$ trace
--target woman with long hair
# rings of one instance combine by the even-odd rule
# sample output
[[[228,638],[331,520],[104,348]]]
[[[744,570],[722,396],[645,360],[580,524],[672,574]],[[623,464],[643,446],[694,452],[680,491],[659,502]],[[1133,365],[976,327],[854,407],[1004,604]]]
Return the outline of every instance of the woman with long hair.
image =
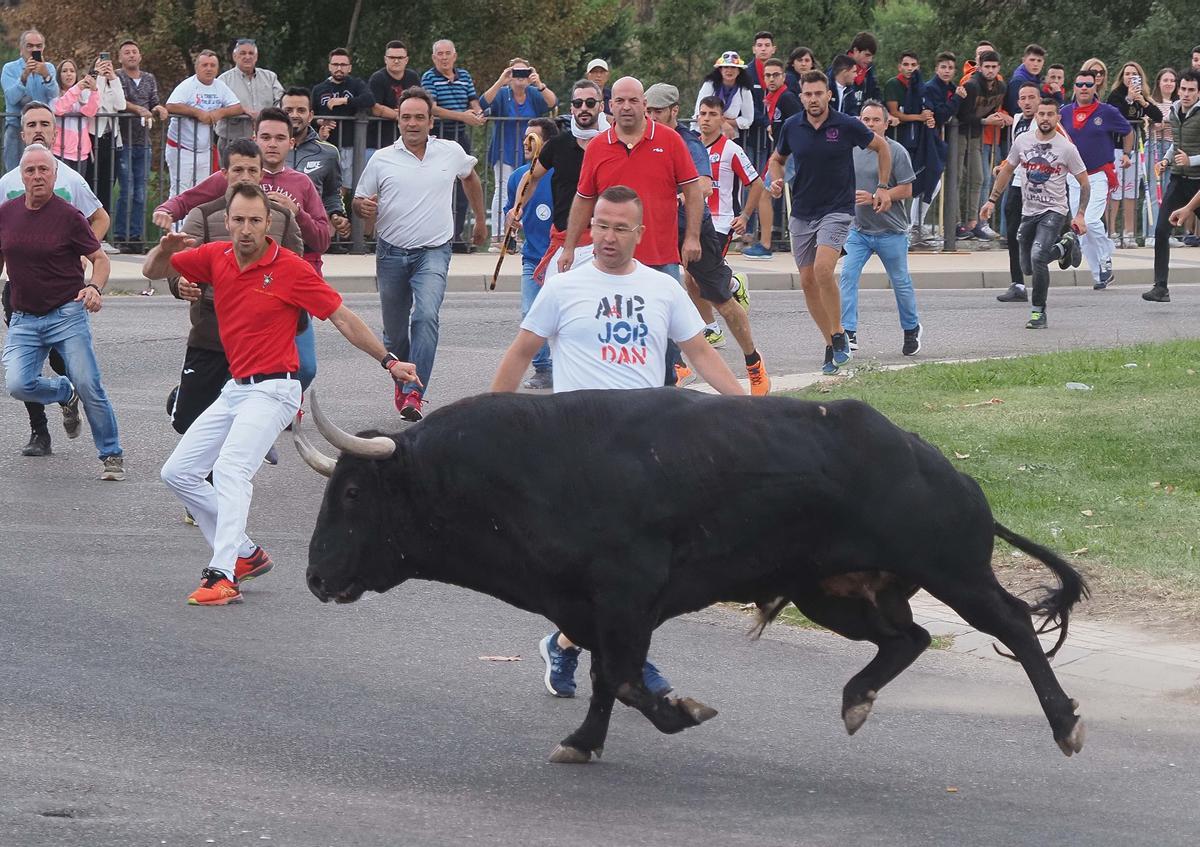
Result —
[[[1096,75],[1096,80],[1095,99],[1099,102],[1103,101],[1104,94],[1108,81],[1108,69],[1106,63],[1098,58],[1094,57],[1085,61],[1081,66],[1081,70],[1093,70]]]
[[[98,111],[100,104],[95,77],[91,74],[80,77],[77,62],[68,58],[59,63],[57,72],[60,94],[50,105],[57,117],[57,131],[52,150],[55,156],[72,168],[87,177],[89,168],[92,145],[87,123]]]
[[[754,117],[753,84],[744,63],[736,51],[726,51],[714,63],[714,69],[704,78],[692,114],[698,114],[700,101],[709,96],[717,96],[724,104],[724,117],[722,131],[729,139],[736,139],[740,133],[752,125]]]
[[[1173,141],[1171,127],[1166,117],[1173,105],[1178,99],[1178,73],[1173,67],[1159,69],[1148,98],[1158,107],[1163,116],[1163,121],[1150,123],[1147,147],[1147,185],[1153,187],[1147,192],[1145,205],[1147,226],[1144,232],[1151,233],[1156,220],[1168,177],[1165,171],[1160,178],[1153,174],[1153,163],[1162,160]],[[1154,235],[1148,234],[1144,239],[1146,247],[1153,247]]]
[[[1129,61],[1122,64],[1117,81],[1106,101],[1123,114],[1132,127],[1134,138],[1131,155],[1127,158],[1124,153],[1124,139],[1114,136],[1114,161],[1117,165],[1118,186],[1111,191],[1108,211],[1108,230],[1119,248],[1137,247],[1135,230],[1136,226],[1135,208],[1140,186],[1144,184],[1145,151],[1144,146],[1145,132],[1144,127],[1145,119],[1160,123],[1164,120],[1161,110],[1149,99],[1145,73],[1138,62]],[[1122,209],[1123,231],[1119,238],[1114,234],[1118,208]]]
[[[800,92],[800,78],[803,73],[818,68],[818,64],[812,50],[803,46],[798,46],[792,50],[788,57],[785,75],[785,86],[798,97]]]

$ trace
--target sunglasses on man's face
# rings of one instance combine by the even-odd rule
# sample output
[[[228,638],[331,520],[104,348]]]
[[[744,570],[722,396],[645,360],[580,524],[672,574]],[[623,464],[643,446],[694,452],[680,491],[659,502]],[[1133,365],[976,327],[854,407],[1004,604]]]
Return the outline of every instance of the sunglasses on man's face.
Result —
[[[573,99],[570,105],[574,108],[593,108],[600,102],[594,98],[587,98],[585,99]]]
[[[1081,88],[1086,89],[1091,88],[1095,86],[1095,82],[1078,82],[1073,83],[1076,88]]]

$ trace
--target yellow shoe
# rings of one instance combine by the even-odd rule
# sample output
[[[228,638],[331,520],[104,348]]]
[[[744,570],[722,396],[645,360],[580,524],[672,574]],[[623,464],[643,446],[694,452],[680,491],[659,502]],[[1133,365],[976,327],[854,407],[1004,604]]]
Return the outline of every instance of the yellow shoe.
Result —
[[[758,363],[754,365],[747,365],[747,372],[749,376],[751,388],[751,394],[754,396],[764,396],[768,394],[770,390],[771,384],[769,376],[765,368],[765,363],[760,355]]]

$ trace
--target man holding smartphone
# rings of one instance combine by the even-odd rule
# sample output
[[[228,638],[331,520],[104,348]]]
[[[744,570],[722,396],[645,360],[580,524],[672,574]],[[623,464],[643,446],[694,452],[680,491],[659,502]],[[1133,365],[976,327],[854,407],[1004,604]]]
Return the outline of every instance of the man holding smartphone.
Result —
[[[18,165],[24,146],[21,140],[19,111],[27,103],[33,101],[51,103],[60,93],[54,64],[44,61],[45,38],[38,30],[31,29],[22,33],[19,40],[21,56],[5,64],[0,72],[0,79],[9,116],[5,118],[3,163],[5,171],[14,170]]]

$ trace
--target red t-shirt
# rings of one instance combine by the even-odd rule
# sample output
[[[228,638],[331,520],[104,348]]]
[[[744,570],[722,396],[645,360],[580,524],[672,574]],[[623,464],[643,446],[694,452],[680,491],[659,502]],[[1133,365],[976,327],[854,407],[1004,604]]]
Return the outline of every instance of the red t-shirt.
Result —
[[[214,305],[221,339],[232,376],[240,378],[263,373],[294,372],[300,367],[294,338],[301,309],[324,321],[341,306],[342,299],[307,262],[269,239],[263,258],[241,270],[238,266],[233,246],[227,242],[212,242],[174,254],[170,264],[189,281],[213,285]]]
[[[101,247],[87,221],[78,209],[57,195],[37,210],[27,209],[24,194],[0,205],[0,249],[9,278],[12,309],[42,316],[75,299],[84,284],[85,277],[80,257],[93,254]]]
[[[680,187],[699,178],[696,168],[683,140],[677,132],[648,121],[643,138],[630,149],[619,140],[614,127],[594,138],[585,150],[577,193],[586,199],[596,198],[607,188],[621,184],[634,190],[642,201],[645,232],[634,254],[635,259],[646,265],[657,266],[680,263],[677,193]]]

